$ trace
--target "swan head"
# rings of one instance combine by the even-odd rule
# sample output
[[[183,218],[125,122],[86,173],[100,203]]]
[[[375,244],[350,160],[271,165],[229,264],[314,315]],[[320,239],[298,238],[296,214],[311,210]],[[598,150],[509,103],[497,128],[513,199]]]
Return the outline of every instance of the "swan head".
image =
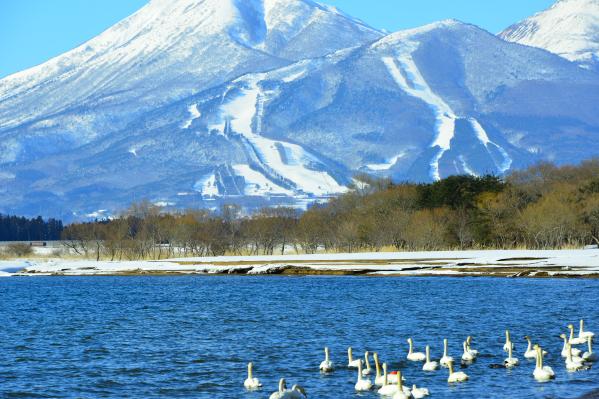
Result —
[[[563,339],[566,339],[568,337],[566,335],[562,333],[559,337]]]
[[[279,392],[284,392],[286,389],[286,382],[284,378],[281,378],[279,382]]]
[[[377,351],[376,353],[375,351],[373,354],[373,360],[374,358],[376,362],[377,361],[379,360],[378,355]]]
[[[466,343],[469,345],[472,341],[472,336],[468,336],[466,340]]]
[[[567,327],[568,329],[573,330],[574,328],[575,327],[571,324],[570,323]]]

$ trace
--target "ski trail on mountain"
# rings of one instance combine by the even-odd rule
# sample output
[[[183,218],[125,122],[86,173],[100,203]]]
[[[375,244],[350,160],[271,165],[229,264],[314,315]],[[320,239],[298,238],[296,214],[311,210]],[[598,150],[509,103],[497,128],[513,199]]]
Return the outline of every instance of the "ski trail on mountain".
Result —
[[[323,164],[318,158],[298,145],[278,140],[272,140],[260,135],[262,128],[262,118],[264,110],[264,105],[268,100],[268,95],[272,93],[263,91],[259,86],[259,82],[263,79],[265,75],[258,74],[239,82],[242,86],[240,93],[228,101],[224,101],[220,109],[221,119],[230,121],[232,131],[242,135],[253,150],[261,167],[282,181],[289,182],[299,194],[309,194],[317,196],[326,196],[343,192],[348,190],[326,172],[315,170],[314,166]],[[247,169],[237,168],[236,171],[242,173],[250,179],[256,181],[257,177],[254,173],[247,174]],[[288,193],[281,185],[273,183],[278,192],[284,191]]]
[[[505,149],[499,145],[489,139],[488,135],[480,123],[474,118],[469,118],[468,120],[477,136],[479,140],[485,147],[490,155],[489,145],[493,146],[499,151],[503,158],[503,162],[499,164],[491,157],[498,168],[503,174],[508,170],[509,170],[513,162],[513,161]]]
[[[451,148],[451,141],[455,135],[455,122],[457,118],[455,114],[452,110],[438,95],[434,93],[421,74],[412,57],[410,52],[404,52],[395,58],[391,57],[383,57],[383,61],[392,77],[401,89],[412,96],[424,100],[435,113],[437,121],[436,126],[436,137],[430,147],[438,147],[439,149],[431,161],[430,166],[430,177],[435,180],[440,180],[439,163],[444,154]]]

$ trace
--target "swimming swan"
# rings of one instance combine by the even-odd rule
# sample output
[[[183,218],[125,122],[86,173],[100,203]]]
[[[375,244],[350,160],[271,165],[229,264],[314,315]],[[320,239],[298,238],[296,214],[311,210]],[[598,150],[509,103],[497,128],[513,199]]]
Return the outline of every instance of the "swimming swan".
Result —
[[[279,383],[279,387],[278,391],[271,394],[269,399],[306,399],[307,397],[306,391],[299,385],[294,385],[291,390],[286,389],[286,383],[284,378],[282,378]]]
[[[465,362],[473,362],[476,358],[472,353],[468,351],[467,347],[467,343],[465,340],[463,343],[463,349],[462,360]]]
[[[449,374],[448,379],[448,383],[455,383],[464,382],[468,380],[469,378],[467,374],[463,372],[454,372],[453,367],[453,360],[448,363]]]
[[[390,384],[388,380],[387,368],[387,364],[383,362],[383,372],[384,370],[383,378],[384,380],[382,384],[381,383],[381,387],[377,392],[378,394],[384,396],[390,396],[394,395],[397,391],[398,388],[396,384]]]
[[[262,385],[258,378],[254,378],[253,375],[253,364],[254,363],[250,362],[247,367],[248,367],[248,375],[247,379],[244,381],[244,387],[249,390],[254,390],[259,388],[263,386]]]
[[[358,359],[354,360],[353,357],[353,352],[351,347],[349,347],[348,350],[348,368],[357,368],[361,363],[361,359]]]
[[[563,342],[563,347],[561,352],[561,356],[565,358],[568,356],[568,339],[566,335],[564,334],[560,334],[560,338],[562,338],[564,343]],[[571,348],[570,350],[573,356],[579,356],[582,354],[581,353],[580,349],[575,348]]]
[[[448,363],[453,361],[453,357],[449,356],[448,355],[448,340],[446,339],[444,339],[444,350],[442,358],[441,357],[440,361],[441,366],[448,368]]]
[[[470,336],[468,336],[466,340],[467,345],[467,349],[469,353],[470,353],[475,357],[477,357],[479,353],[477,350],[471,348],[472,337]]]
[[[570,331],[570,333],[568,342],[572,345],[577,345],[586,343],[586,338],[574,337],[574,326],[571,324],[570,323],[567,327]]]
[[[540,382],[545,382],[555,378],[555,374],[552,368],[548,366],[543,366],[543,362],[542,349],[537,345],[535,345],[535,350],[537,351],[536,364],[533,375],[536,380]]]
[[[528,344],[527,349],[524,355],[525,358],[530,359],[536,359],[537,355],[537,351],[533,348],[531,338],[528,336],[523,337],[527,340]],[[545,351],[543,351],[543,355],[545,355],[548,353]]]
[[[362,361],[360,360],[358,364],[358,372],[357,381],[355,385],[355,390],[360,392],[364,391],[368,391],[372,389],[373,385],[369,378],[364,378],[363,375],[362,365]]]
[[[439,363],[435,361],[431,361],[430,358],[430,348],[428,344],[425,349],[426,357],[426,361],[424,365],[423,366],[423,371],[434,371],[438,369],[439,367]]]
[[[592,345],[593,337],[589,336],[587,337],[588,347],[588,351],[584,352],[583,356],[582,354],[582,359],[585,361],[589,362],[593,362],[597,361],[597,354],[592,351]]]
[[[372,371],[371,368],[369,360],[369,353],[370,352],[366,351],[364,357],[365,355],[365,363],[366,367],[365,368],[362,372],[362,375],[365,376],[370,375]]]
[[[402,375],[401,371],[398,371],[397,374],[398,375],[397,380],[397,390],[393,396],[393,399],[411,399],[411,394],[410,390],[402,385]]]
[[[567,371],[571,372],[578,371],[584,368],[582,358],[578,357],[574,358],[571,351],[571,344],[567,343],[568,352],[565,363]]]
[[[590,337],[593,338],[595,334],[592,332],[588,331],[584,331],[584,320],[582,319],[580,320],[579,333],[579,338],[582,338],[586,340],[586,339]]]
[[[506,330],[506,341],[503,347],[504,352],[508,352],[509,347],[511,346],[512,350],[514,349],[514,345],[512,341],[511,342],[511,338],[509,330]]]
[[[430,393],[428,389],[426,388],[417,388],[416,384],[415,386],[414,384],[411,391],[411,393],[414,399],[421,399],[425,397],[430,395]]]
[[[425,354],[421,352],[413,352],[413,342],[412,338],[408,338],[407,343],[408,341],[409,347],[409,351],[407,357],[408,360],[413,361],[424,361],[426,358]]]
[[[513,357],[513,351],[511,346],[509,347],[508,348],[508,359],[507,357],[504,361],[504,364],[506,368],[512,368],[518,365],[519,364],[519,360],[517,358]]]
[[[321,362],[319,368],[321,372],[328,373],[334,371],[334,366],[330,358],[329,348],[325,346],[324,350],[325,354],[325,360]]]

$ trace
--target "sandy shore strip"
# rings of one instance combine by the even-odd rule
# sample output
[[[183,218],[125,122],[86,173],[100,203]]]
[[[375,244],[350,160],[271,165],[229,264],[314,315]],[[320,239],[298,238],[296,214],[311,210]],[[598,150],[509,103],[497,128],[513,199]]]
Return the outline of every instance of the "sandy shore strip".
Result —
[[[593,278],[599,278],[599,250],[542,250],[447,251],[433,252],[395,252],[260,256],[232,256],[172,259],[161,261],[117,261],[65,260],[61,259],[0,261],[0,276],[68,275],[73,276],[106,275],[223,274],[252,275],[359,275],[382,276],[467,276]]]

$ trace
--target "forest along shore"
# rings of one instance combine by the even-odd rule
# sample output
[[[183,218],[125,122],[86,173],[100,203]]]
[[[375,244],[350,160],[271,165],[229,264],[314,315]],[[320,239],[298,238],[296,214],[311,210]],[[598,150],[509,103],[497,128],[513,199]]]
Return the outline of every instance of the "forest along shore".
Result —
[[[0,261],[0,274],[7,276],[37,276],[48,275],[71,276],[109,275],[231,274],[238,275],[355,275],[382,276],[481,276],[547,278],[599,278],[599,249],[582,250],[505,250],[481,251],[400,252],[354,253],[266,256],[230,256],[172,259],[157,261],[113,261],[69,260],[57,259]]]

